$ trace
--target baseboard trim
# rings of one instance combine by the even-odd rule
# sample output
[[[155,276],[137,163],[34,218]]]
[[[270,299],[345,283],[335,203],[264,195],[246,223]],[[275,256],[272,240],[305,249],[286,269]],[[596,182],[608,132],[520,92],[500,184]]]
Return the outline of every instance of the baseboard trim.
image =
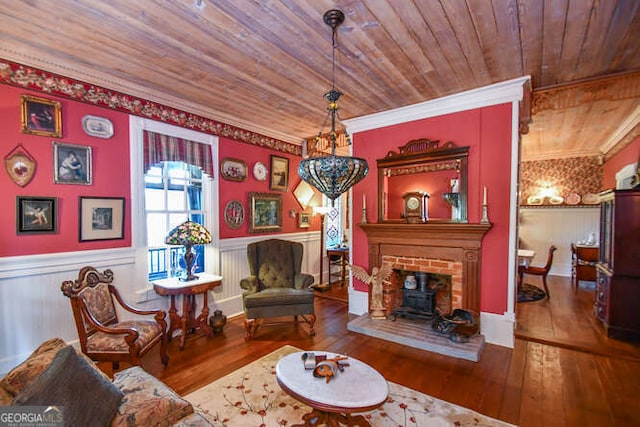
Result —
[[[481,332],[485,337],[486,344],[487,343],[493,344],[510,348],[514,348],[515,338],[514,340],[515,317],[512,313],[506,313],[502,315],[485,312],[481,312],[481,318],[480,322],[481,326]]]
[[[361,315],[368,312],[368,292],[357,291],[353,287],[349,287],[349,313],[359,315]]]

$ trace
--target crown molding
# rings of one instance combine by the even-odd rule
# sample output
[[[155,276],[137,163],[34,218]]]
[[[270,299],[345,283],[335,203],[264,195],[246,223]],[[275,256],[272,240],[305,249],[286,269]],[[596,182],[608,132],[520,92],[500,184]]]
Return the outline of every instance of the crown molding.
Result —
[[[31,89],[130,113],[158,120],[168,121],[182,127],[195,128],[188,123],[175,122],[160,114],[172,109],[175,116],[190,116],[188,122],[197,122],[200,126],[197,130],[255,145],[265,146],[275,150],[291,154],[300,155],[302,142],[299,138],[265,129],[245,121],[212,111],[207,107],[140,86],[120,79],[116,79],[106,73],[80,66],[68,67],[51,58],[37,58],[0,45],[0,82]],[[137,102],[146,106],[152,105],[159,112],[158,117],[153,117],[147,109],[144,113],[123,109],[121,105],[116,107],[106,102],[102,103],[93,99],[82,99],[82,95],[74,92],[74,85],[86,87],[91,86],[98,93],[113,93],[117,97],[132,97],[131,103]],[[12,68],[21,67],[28,69],[20,76],[16,76]],[[55,90],[47,86],[47,79],[55,80]],[[59,88],[64,84],[68,86],[66,91]]]
[[[607,157],[610,157],[614,154],[622,149],[640,134],[640,104],[635,109],[632,114],[629,115],[601,146],[601,154],[603,154]]]
[[[489,106],[522,101],[524,97],[525,86],[530,82],[530,76],[525,76],[486,86],[436,99],[365,116],[358,117],[342,121],[350,134],[408,122],[438,116],[481,108]]]

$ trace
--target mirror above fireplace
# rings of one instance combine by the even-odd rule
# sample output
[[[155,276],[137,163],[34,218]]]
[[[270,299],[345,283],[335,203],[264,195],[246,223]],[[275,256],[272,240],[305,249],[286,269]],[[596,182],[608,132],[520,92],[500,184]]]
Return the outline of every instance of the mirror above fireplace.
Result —
[[[415,139],[400,147],[398,152],[391,151],[383,158],[377,160],[378,176],[378,222],[467,222],[467,171],[469,147],[456,147],[451,141],[439,146],[439,140]],[[421,211],[419,215],[412,211],[411,194],[427,194],[420,206]]]

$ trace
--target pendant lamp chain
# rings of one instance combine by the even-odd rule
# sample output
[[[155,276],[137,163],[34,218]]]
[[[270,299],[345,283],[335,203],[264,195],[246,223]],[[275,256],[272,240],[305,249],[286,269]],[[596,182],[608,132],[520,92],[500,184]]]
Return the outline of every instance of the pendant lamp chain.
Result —
[[[337,44],[336,38],[337,28],[344,20],[344,15],[342,11],[333,9],[325,13],[323,18],[325,23],[332,28],[332,88],[323,96],[329,101],[328,116],[331,120],[329,138],[331,145],[331,156],[307,158],[300,162],[298,169],[299,176],[333,201],[365,177],[368,172],[368,165],[366,160],[361,158],[335,155],[337,134],[336,129],[336,119],[339,119],[337,102],[342,93],[335,89],[336,54]],[[315,140],[318,141],[322,135],[322,128]],[[349,138],[345,130],[345,135],[348,141]]]

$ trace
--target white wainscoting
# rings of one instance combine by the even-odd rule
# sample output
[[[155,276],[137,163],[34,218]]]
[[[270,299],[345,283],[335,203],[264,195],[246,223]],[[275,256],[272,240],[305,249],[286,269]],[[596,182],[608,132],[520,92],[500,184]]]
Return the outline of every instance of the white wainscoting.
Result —
[[[536,255],[531,264],[543,266],[546,262],[549,248],[552,244],[559,248],[554,255],[554,259],[550,275],[571,276],[571,243],[586,240],[590,233],[596,233],[596,240],[599,234],[599,211],[598,207],[580,208],[564,208],[554,207],[552,208],[521,208],[519,216],[519,247],[534,250]]]
[[[40,343],[50,338],[59,337],[70,343],[77,341],[77,334],[69,300],[60,291],[61,283],[66,280],[75,280],[80,269],[88,264],[102,270],[109,268],[114,272],[115,282],[125,298],[131,301],[135,294],[134,284],[126,280],[130,277],[135,277],[135,261],[134,250],[130,248],[95,251],[88,251],[29,256],[0,258],[0,373],[6,373],[12,367],[24,360]]]
[[[60,290],[61,283],[66,280],[75,280],[80,269],[88,264],[100,270],[111,269],[114,273],[114,283],[126,300],[144,308],[169,308],[169,299],[157,296],[149,282],[134,279],[146,275],[147,266],[136,264],[136,259],[141,259],[132,247],[105,250],[0,258],[0,377],[26,358],[39,344],[50,338],[59,337],[69,343],[78,342],[77,334],[69,301]],[[228,317],[242,312],[240,280],[249,275],[246,254],[246,244],[274,237],[301,242],[305,246],[302,269],[318,278],[320,257],[320,232],[305,232],[276,235],[260,235],[243,238],[220,240],[218,248],[208,251],[209,257],[219,257],[211,264],[220,266],[220,272],[211,272],[223,276],[223,285],[211,293],[210,310],[221,309]],[[197,304],[201,308],[201,298]]]
[[[219,241],[220,274],[223,278],[223,286],[213,291],[214,302],[212,306],[220,309],[229,316],[233,316],[242,312],[242,290],[239,282],[250,274],[246,253],[248,244],[253,242],[275,237],[287,240],[301,242],[304,246],[304,252],[301,271],[314,275],[317,279],[319,271],[320,253],[320,237],[319,232],[307,232],[305,233],[296,233],[274,236],[255,236],[231,239],[223,239]]]

